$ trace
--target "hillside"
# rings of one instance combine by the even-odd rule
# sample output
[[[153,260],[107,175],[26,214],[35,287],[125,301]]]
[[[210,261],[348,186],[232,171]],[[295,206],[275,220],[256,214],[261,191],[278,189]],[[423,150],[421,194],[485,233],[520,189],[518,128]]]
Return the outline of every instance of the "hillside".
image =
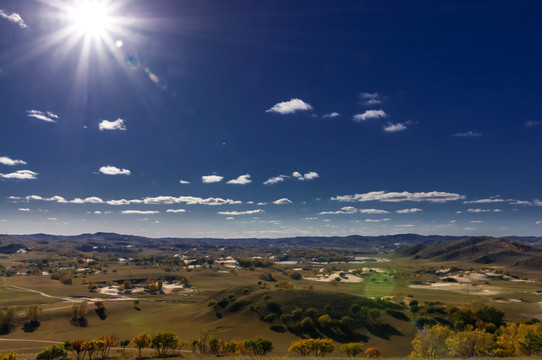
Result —
[[[526,244],[504,238],[486,237],[468,237],[462,239],[428,245],[417,245],[399,250],[397,254],[401,256],[410,256],[416,259],[429,259],[437,261],[456,261],[481,264],[488,264],[497,263],[501,265],[512,265],[542,255],[542,250]]]

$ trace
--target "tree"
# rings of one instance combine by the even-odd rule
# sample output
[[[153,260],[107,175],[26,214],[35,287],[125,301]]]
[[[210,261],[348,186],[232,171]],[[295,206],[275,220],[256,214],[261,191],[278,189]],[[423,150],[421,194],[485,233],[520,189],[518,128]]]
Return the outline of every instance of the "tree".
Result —
[[[491,323],[498,327],[504,325],[504,321],[505,313],[503,310],[496,307],[492,305],[487,305],[480,310],[476,312],[476,316],[480,319],[487,323]]]
[[[261,337],[245,340],[243,344],[245,349],[254,355],[264,355],[271,351],[273,349],[273,345],[272,342],[268,340]]]
[[[82,346],[84,340],[78,339],[71,342],[67,341],[66,343],[65,341],[64,347],[68,349],[69,351],[73,352],[76,357],[77,360],[81,359],[84,353]]]
[[[18,360],[18,355],[17,353],[12,351],[6,354],[2,353],[0,353],[0,360]]]
[[[112,334],[106,336],[102,336],[98,338],[98,340],[102,340],[104,342],[104,346],[101,350],[102,354],[102,358],[107,358],[109,354],[111,347],[117,346],[119,342],[119,338],[116,334],[112,333]]]
[[[452,357],[473,357],[486,356],[490,353],[494,346],[493,334],[488,333],[483,329],[473,329],[469,325],[469,329],[459,332],[451,333],[446,341],[446,344]]]
[[[288,349],[289,352],[295,352],[299,354],[304,357],[305,356],[309,356],[312,352],[312,342],[311,344],[312,339],[301,339],[292,342],[290,347]]]
[[[324,357],[327,354],[332,353],[335,349],[335,345],[331,339],[315,339],[314,344],[314,350],[313,350],[316,356],[320,356]]]
[[[178,338],[176,334],[172,332],[160,332],[152,337],[150,346],[156,350],[159,357],[165,357],[169,350],[177,348],[178,342]]]
[[[446,343],[446,339],[450,336],[452,332],[447,326],[438,325],[428,328],[427,326],[424,330],[418,331],[412,342],[413,350],[410,356],[413,357],[421,357],[423,358],[428,357],[432,358],[441,357],[447,355],[448,351]]]
[[[34,304],[29,306],[26,310],[26,316],[30,323],[36,325],[40,323],[39,319],[43,311],[42,310],[37,304]]]
[[[63,345],[54,345],[52,346],[47,348],[38,353],[36,357],[36,360],[45,360],[66,359],[67,357],[67,351]]]
[[[378,358],[381,356],[381,352],[380,349],[374,347],[370,347],[366,349],[365,354],[367,358]]]
[[[520,343],[520,344],[527,354],[532,355],[542,355],[542,334],[539,329],[539,331],[529,331],[525,334],[524,338]]]
[[[130,280],[126,280],[123,282],[124,288],[124,290],[129,290],[133,288],[132,284]]]
[[[71,318],[75,321],[79,321],[80,322],[86,319],[87,312],[88,312],[86,300],[78,303],[74,303],[72,307],[72,313],[73,317]]]
[[[331,317],[327,314],[323,314],[325,315],[321,315],[318,319],[318,322],[323,329],[329,328],[332,322],[332,321]]]
[[[138,350],[138,357],[141,358],[142,356],[142,349],[148,347],[151,343],[151,336],[144,332],[137,335],[133,338],[132,337],[132,342],[134,345]]]
[[[199,335],[197,339],[197,346],[201,354],[205,353],[207,351],[207,347],[209,343],[209,339],[210,337],[208,331],[205,329],[200,329]]]
[[[220,352],[222,346],[222,342],[218,337],[214,336],[209,339],[209,346],[211,354],[213,354],[217,356],[221,353]]]
[[[340,349],[341,353],[343,353],[348,356],[354,357],[354,358],[359,354],[363,352],[363,344],[359,343],[348,343],[343,345]]]
[[[87,354],[88,358],[88,360],[92,360],[94,355],[95,355],[105,346],[105,342],[102,340],[95,339],[93,340],[87,340],[82,342],[81,347],[82,351]]]
[[[126,340],[121,340],[120,343],[121,349],[122,347],[122,352],[124,353],[127,346],[129,345],[130,341],[129,339],[124,339]]]

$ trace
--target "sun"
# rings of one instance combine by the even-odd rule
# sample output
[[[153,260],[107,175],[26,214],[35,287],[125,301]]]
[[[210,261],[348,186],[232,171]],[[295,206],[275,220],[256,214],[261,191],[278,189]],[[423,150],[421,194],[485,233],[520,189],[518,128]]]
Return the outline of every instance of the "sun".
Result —
[[[95,0],[81,0],[76,2],[74,6],[70,10],[68,14],[69,18],[72,23],[73,29],[79,34],[87,37],[102,38],[107,32],[112,23],[112,19],[110,13],[110,8],[105,1]]]

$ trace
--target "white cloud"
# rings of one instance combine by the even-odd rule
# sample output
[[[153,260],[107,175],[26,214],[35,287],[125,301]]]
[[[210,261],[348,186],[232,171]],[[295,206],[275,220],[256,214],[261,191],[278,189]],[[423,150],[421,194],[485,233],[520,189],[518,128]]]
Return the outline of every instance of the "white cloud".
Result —
[[[383,219],[366,219],[363,221],[368,222],[384,222],[392,220],[389,218],[385,218]]]
[[[402,131],[407,130],[407,128],[404,124],[400,123],[392,124],[394,123],[388,123],[388,124],[384,126],[383,130],[386,132],[390,133],[394,132],[398,132]]]
[[[340,114],[336,112],[333,112],[325,114],[321,117],[324,118],[335,118],[340,117]]]
[[[109,205],[119,206],[122,205],[128,205],[134,203],[141,203],[144,201],[135,199],[133,200],[119,199],[117,200],[109,200],[105,202]]]
[[[279,113],[283,115],[286,114],[294,113],[298,111],[305,111],[313,109],[311,105],[297,98],[294,98],[289,101],[277,103],[272,107],[265,112]]]
[[[222,176],[214,175],[208,175],[206,176],[202,176],[202,182],[205,183],[215,183],[220,182],[223,178]]]
[[[158,211],[153,211],[147,210],[149,211],[133,210],[125,210],[120,212],[122,213],[120,214],[137,214],[144,215],[153,214],[157,214],[160,212]]]
[[[259,202],[255,205],[262,206],[268,205],[267,204],[267,202]]]
[[[169,213],[183,213],[187,211],[184,209],[167,209],[166,212]]]
[[[272,203],[274,204],[281,205],[287,204],[291,204],[292,202],[292,201],[286,198],[282,198],[280,199],[276,200]]]
[[[10,158],[6,156],[1,156],[0,159],[0,164],[11,166],[20,165],[27,165],[27,163],[25,161],[21,160],[15,160]]]
[[[51,122],[55,123],[59,118],[59,116],[51,112],[47,111],[48,112],[36,110],[27,110],[27,116],[30,117],[47,122]]]
[[[364,214],[388,214],[389,212],[384,210],[374,209],[360,209],[360,212]]]
[[[102,214],[102,212],[97,210],[98,211],[94,211],[94,214]]]
[[[538,222],[537,220],[535,224],[539,225],[542,224],[542,221],[539,220]]]
[[[225,205],[242,204],[242,202],[229,199],[215,198],[213,197],[204,199],[199,197],[187,196],[174,197],[170,196],[160,196],[156,197],[147,197],[142,201],[146,204],[169,204],[184,203],[190,205],[211,205],[209,206]]]
[[[27,212],[32,211],[28,208],[19,208],[18,211]]]
[[[477,229],[474,227],[465,227],[464,230],[468,231],[472,231]]]
[[[369,93],[363,92],[359,94],[359,96],[362,105],[369,106],[380,104],[383,102],[383,98],[377,93]]]
[[[363,113],[354,115],[353,118],[354,121],[365,121],[371,119],[384,118],[389,116],[382,110],[368,110]]]
[[[100,131],[109,130],[119,130],[123,131],[127,129],[125,125],[124,120],[120,118],[118,118],[118,119],[114,121],[102,120],[99,124],[99,129]]]
[[[265,212],[264,210],[260,209],[255,209],[257,210],[238,211],[230,211],[218,212],[218,214],[223,215],[232,216],[245,215],[264,214]]]
[[[500,209],[484,209],[474,208],[470,208],[466,211],[468,212],[475,213],[480,213],[497,212],[502,212],[502,210]]]
[[[303,175],[300,173],[296,171],[292,173],[292,176],[301,181],[308,180],[312,180],[319,177],[319,174],[315,172],[312,171]]]
[[[417,192],[413,193],[407,192],[396,192],[374,191],[362,194],[346,195],[332,197],[331,200],[346,202],[355,202],[357,201],[362,202],[369,201],[392,202],[397,202],[408,201],[419,202],[424,201],[440,203],[450,201],[463,200],[465,196],[453,193],[435,191],[429,192]]]
[[[329,215],[348,214],[353,214],[358,212],[358,209],[354,207],[348,206],[346,207],[342,207],[340,210],[336,211],[328,211],[320,212],[319,215]]]
[[[37,179],[37,177],[38,173],[28,170],[18,170],[18,171],[11,173],[6,174],[0,173],[0,178],[13,179],[26,180]]]
[[[481,133],[475,132],[468,130],[470,131],[468,131],[464,133],[457,133],[450,135],[453,137],[481,137],[482,135]]]
[[[99,170],[102,174],[111,175],[130,175],[131,173],[131,171],[127,169],[120,169],[116,167],[112,166],[101,166]]]
[[[79,204],[89,203],[98,204],[104,203],[104,202],[101,198],[95,197],[88,197],[84,199],[78,198],[74,198],[73,200],[69,201],[70,203]]]
[[[396,213],[403,214],[414,213],[418,212],[422,212],[424,210],[417,208],[408,208],[410,209],[406,209],[396,210]]]
[[[26,28],[27,26],[21,16],[17,13],[13,13],[9,14],[5,12],[6,11],[0,9],[0,17],[6,19],[11,22],[15,23],[18,25],[22,28]]]
[[[57,218],[51,217],[52,218],[47,218],[48,221],[58,221],[58,219]]]
[[[495,203],[499,203],[509,201],[514,201],[512,200],[506,200],[499,198],[491,198],[487,199],[481,199],[477,200],[465,201],[462,203],[467,204],[476,204]]]
[[[190,182],[185,180],[181,180],[183,179],[179,180],[179,183],[185,185],[186,184],[190,184]]]
[[[283,182],[289,176],[284,175],[280,175],[275,177],[270,178],[263,183],[265,185],[270,185],[275,184],[281,182]]]
[[[229,184],[233,184],[242,185],[248,184],[252,182],[252,180],[250,180],[250,174],[246,174],[244,175],[240,175],[238,178],[230,180],[225,183]]]

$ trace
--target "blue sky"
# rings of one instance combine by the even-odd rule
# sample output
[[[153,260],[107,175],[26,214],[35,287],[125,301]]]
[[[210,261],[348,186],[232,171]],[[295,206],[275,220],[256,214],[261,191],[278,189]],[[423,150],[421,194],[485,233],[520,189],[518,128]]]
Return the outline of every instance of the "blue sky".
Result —
[[[0,2],[0,233],[72,234],[106,231],[152,236],[205,237],[278,237],[304,235],[372,235],[405,233],[465,235],[542,235],[542,118],[540,106],[542,83],[539,16],[542,4],[530,1],[234,1],[132,0],[102,1],[4,0]]]

